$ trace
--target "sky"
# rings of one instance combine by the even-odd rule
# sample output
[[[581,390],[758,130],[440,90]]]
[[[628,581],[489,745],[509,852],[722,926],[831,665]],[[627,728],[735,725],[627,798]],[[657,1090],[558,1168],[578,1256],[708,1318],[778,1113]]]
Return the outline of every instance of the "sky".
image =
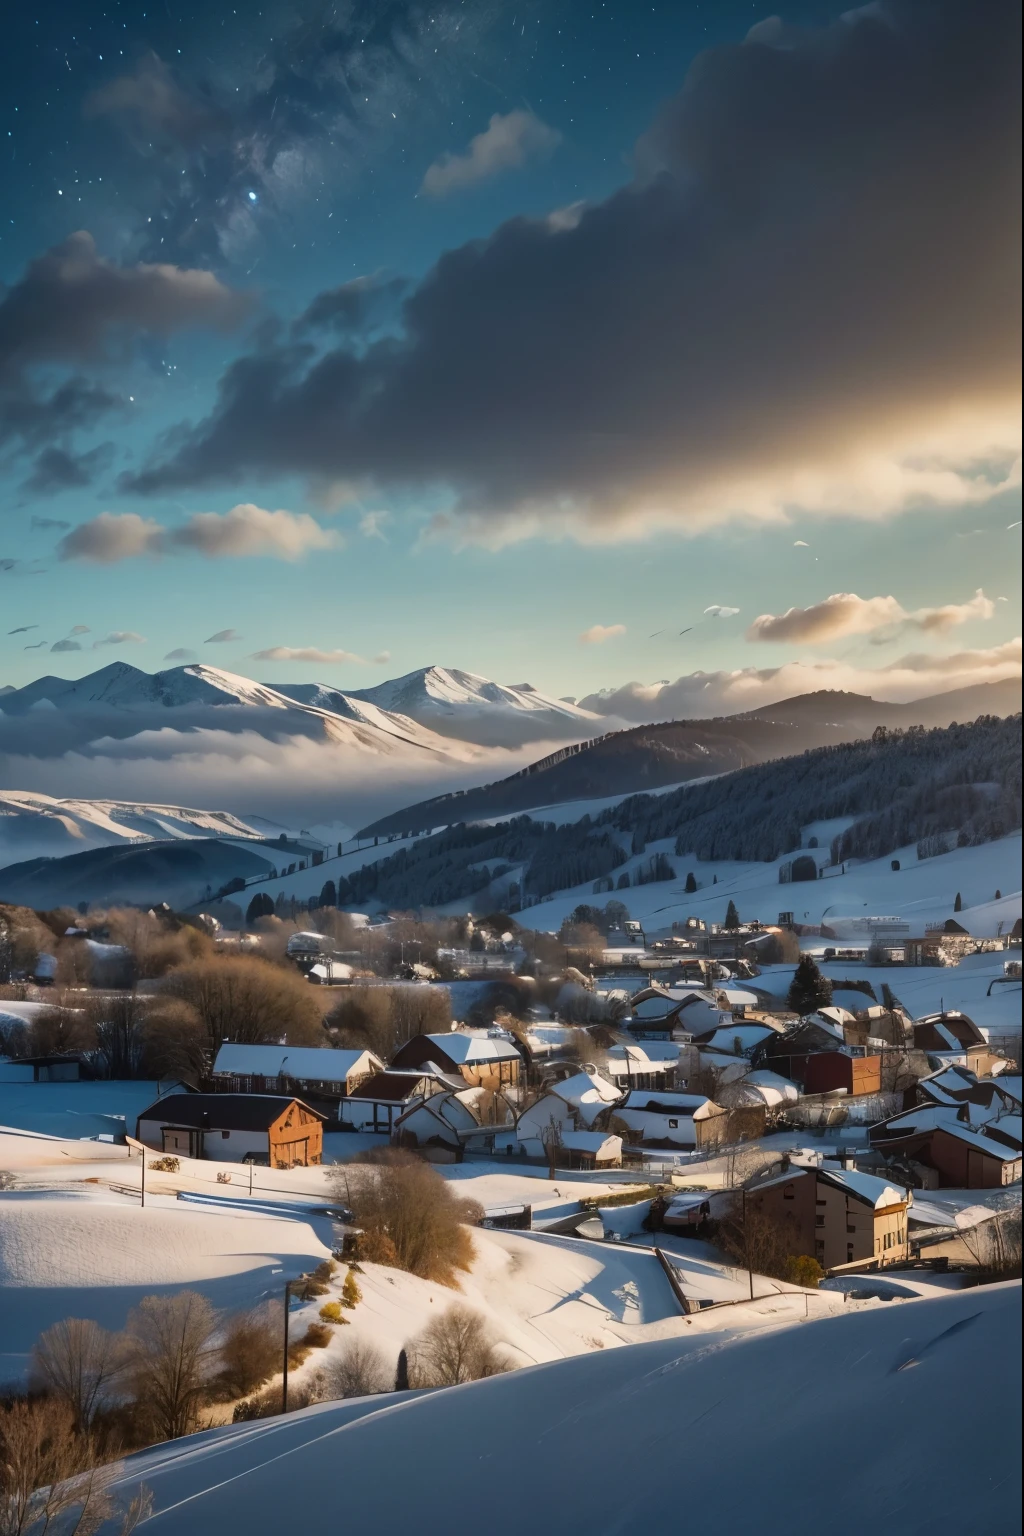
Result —
[[[788,4],[779,18],[758,4],[547,0],[239,6],[51,0],[9,13],[0,63],[0,619],[0,683],[19,686],[49,671],[72,678],[119,659],[152,671],[198,660],[272,683],[314,680],[356,689],[434,663],[534,686],[628,718],[717,711],[822,686],[903,699],[1020,674],[1019,7],[1006,3]]]

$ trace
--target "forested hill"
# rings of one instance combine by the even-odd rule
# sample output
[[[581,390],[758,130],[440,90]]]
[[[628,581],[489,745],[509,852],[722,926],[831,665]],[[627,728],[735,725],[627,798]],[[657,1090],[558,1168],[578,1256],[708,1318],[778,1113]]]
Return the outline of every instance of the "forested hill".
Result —
[[[462,824],[421,840],[339,883],[338,905],[378,901],[391,909],[436,906],[472,897],[502,873],[522,867],[524,892],[536,898],[589,881],[610,878],[631,854],[653,841],[674,838],[676,853],[711,860],[770,861],[801,847],[801,827],[814,821],[853,816],[853,823],[832,848],[833,858],[876,857],[927,838],[942,836],[966,844],[987,842],[1021,826],[1021,757],[1020,716],[1008,718],[983,717],[974,723],[933,730],[878,730],[871,740],[821,748],[800,755],[747,768],[666,795],[635,795],[596,817],[559,827],[522,817],[494,826]],[[666,859],[665,879],[675,877]]]
[[[1020,680],[1014,679],[898,704],[849,693],[825,690],[789,699],[742,714],[706,720],[677,720],[620,730],[558,751],[503,780],[431,799],[391,814],[360,831],[361,837],[417,834],[460,822],[506,816],[573,801],[645,792],[792,756],[813,748],[870,738],[879,724],[887,728],[944,727],[957,720],[1017,713],[1021,707]]]

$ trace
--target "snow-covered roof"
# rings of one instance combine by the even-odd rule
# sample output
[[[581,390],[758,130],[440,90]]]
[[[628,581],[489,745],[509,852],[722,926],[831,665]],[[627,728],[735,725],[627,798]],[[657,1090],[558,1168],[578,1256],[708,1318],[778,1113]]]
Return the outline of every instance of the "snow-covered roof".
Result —
[[[584,1131],[563,1131],[561,1135],[561,1145],[569,1149],[597,1153],[605,1152],[609,1157],[621,1154],[622,1143],[620,1136],[593,1131]]]
[[[383,1066],[379,1059],[366,1050],[225,1043],[218,1052],[213,1069],[214,1075],[229,1074],[242,1076],[283,1077],[299,1080],[344,1083],[354,1070],[377,1071]]]
[[[520,1059],[515,1045],[506,1036],[490,1034],[475,1034],[461,1030],[453,1030],[447,1033],[430,1034],[422,1038],[433,1042],[452,1061],[461,1066],[478,1062]]]
[[[867,1203],[877,1210],[893,1205],[909,1202],[912,1198],[910,1191],[897,1188],[880,1178],[851,1169],[823,1169],[818,1170],[818,1177],[844,1189],[850,1194]]]
[[[547,1091],[566,1104],[576,1108],[583,1119],[590,1123],[603,1107],[619,1102],[620,1094],[619,1089],[602,1076],[596,1073],[580,1073],[552,1085]]]
[[[736,1054],[736,1040],[740,1042],[739,1051],[743,1052],[751,1049],[777,1032],[770,1026],[759,1024],[748,1024],[738,1021],[715,1029],[702,1044],[729,1054]]]
[[[691,1116],[712,1102],[705,1095],[674,1092],[663,1092],[652,1089],[631,1089],[622,1103],[622,1108],[653,1113],[663,1112],[672,1115],[679,1114]]]
[[[610,1047],[607,1052],[608,1059],[616,1068],[635,1074],[656,1069],[666,1069],[678,1065],[680,1047],[672,1042],[637,1041],[627,1046],[617,1044]]]

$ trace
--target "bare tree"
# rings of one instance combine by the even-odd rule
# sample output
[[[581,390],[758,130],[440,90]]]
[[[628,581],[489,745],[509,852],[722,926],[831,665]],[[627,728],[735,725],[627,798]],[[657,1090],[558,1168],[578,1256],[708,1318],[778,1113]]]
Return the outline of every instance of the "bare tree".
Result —
[[[548,1164],[548,1174],[550,1181],[555,1179],[558,1153],[563,1144],[563,1135],[561,1123],[553,1113],[546,1124],[541,1128],[540,1139],[544,1148]]]
[[[473,1202],[460,1199],[435,1169],[410,1153],[387,1148],[386,1160],[332,1171],[332,1183],[340,1198],[350,1205],[359,1233],[359,1253],[362,1258],[399,1268],[444,1284],[454,1284],[457,1270],[470,1268],[474,1247],[467,1227],[483,1218],[481,1209]]]
[[[182,1291],[170,1296],[145,1296],[129,1317],[127,1329],[128,1363],[137,1403],[151,1418],[159,1439],[174,1439],[192,1432],[197,1426],[210,1374],[211,1340],[216,1325],[210,1301],[196,1292]]]
[[[316,1394],[323,1400],[363,1397],[391,1391],[394,1385],[394,1373],[379,1350],[367,1341],[355,1340],[341,1357],[330,1362],[319,1374]]]
[[[456,1303],[431,1322],[410,1345],[410,1384],[421,1387],[452,1386],[502,1373],[510,1368],[510,1364],[495,1344],[481,1315],[463,1304]]]
[[[97,1413],[109,1400],[124,1364],[123,1342],[90,1319],[68,1318],[53,1325],[40,1336],[33,1353],[34,1373],[51,1394],[68,1408],[77,1433],[89,1432]]]
[[[283,1041],[295,1045],[324,1044],[320,1010],[315,991],[296,972],[284,970],[262,959],[244,956],[203,959],[172,971],[166,979],[166,991],[187,1003],[196,1015],[211,1047],[215,1050],[226,1040],[252,1044],[267,1040]]]
[[[52,1398],[14,1400],[0,1410],[0,1536],[43,1536],[57,1528],[63,1536],[93,1536],[102,1527],[115,1520],[118,1536],[128,1536],[151,1509],[150,1491],[143,1486],[127,1504],[115,1499],[111,1490],[120,1469],[115,1465],[99,1468],[92,1465],[92,1448],[87,1437],[76,1435],[69,1406]]]

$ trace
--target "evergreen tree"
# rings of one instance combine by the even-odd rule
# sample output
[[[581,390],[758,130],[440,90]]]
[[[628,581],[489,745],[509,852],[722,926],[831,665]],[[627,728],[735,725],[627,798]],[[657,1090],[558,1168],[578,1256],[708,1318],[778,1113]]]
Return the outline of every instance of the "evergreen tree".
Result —
[[[728,903],[723,927],[728,930],[734,930],[740,928],[740,920],[738,911],[733,900],[731,898]]]
[[[692,871],[687,874],[685,885],[685,892],[688,894],[694,894],[698,889],[696,880]]]
[[[333,880],[327,880],[324,884],[320,893],[319,904],[320,908],[327,907],[335,907],[337,903],[337,891]]]
[[[408,1356],[404,1348],[399,1352],[394,1389],[396,1392],[409,1390]]]
[[[258,918],[268,915],[273,915],[275,909],[273,900],[266,892],[259,892],[251,899],[246,912],[246,925],[252,925]]]
[[[832,984],[822,973],[810,955],[802,955],[799,961],[788,993],[787,1002],[790,1009],[803,1016],[831,1003],[832,997]]]
[[[960,912],[962,909],[962,900],[960,892],[957,892],[954,903],[954,912]]]

